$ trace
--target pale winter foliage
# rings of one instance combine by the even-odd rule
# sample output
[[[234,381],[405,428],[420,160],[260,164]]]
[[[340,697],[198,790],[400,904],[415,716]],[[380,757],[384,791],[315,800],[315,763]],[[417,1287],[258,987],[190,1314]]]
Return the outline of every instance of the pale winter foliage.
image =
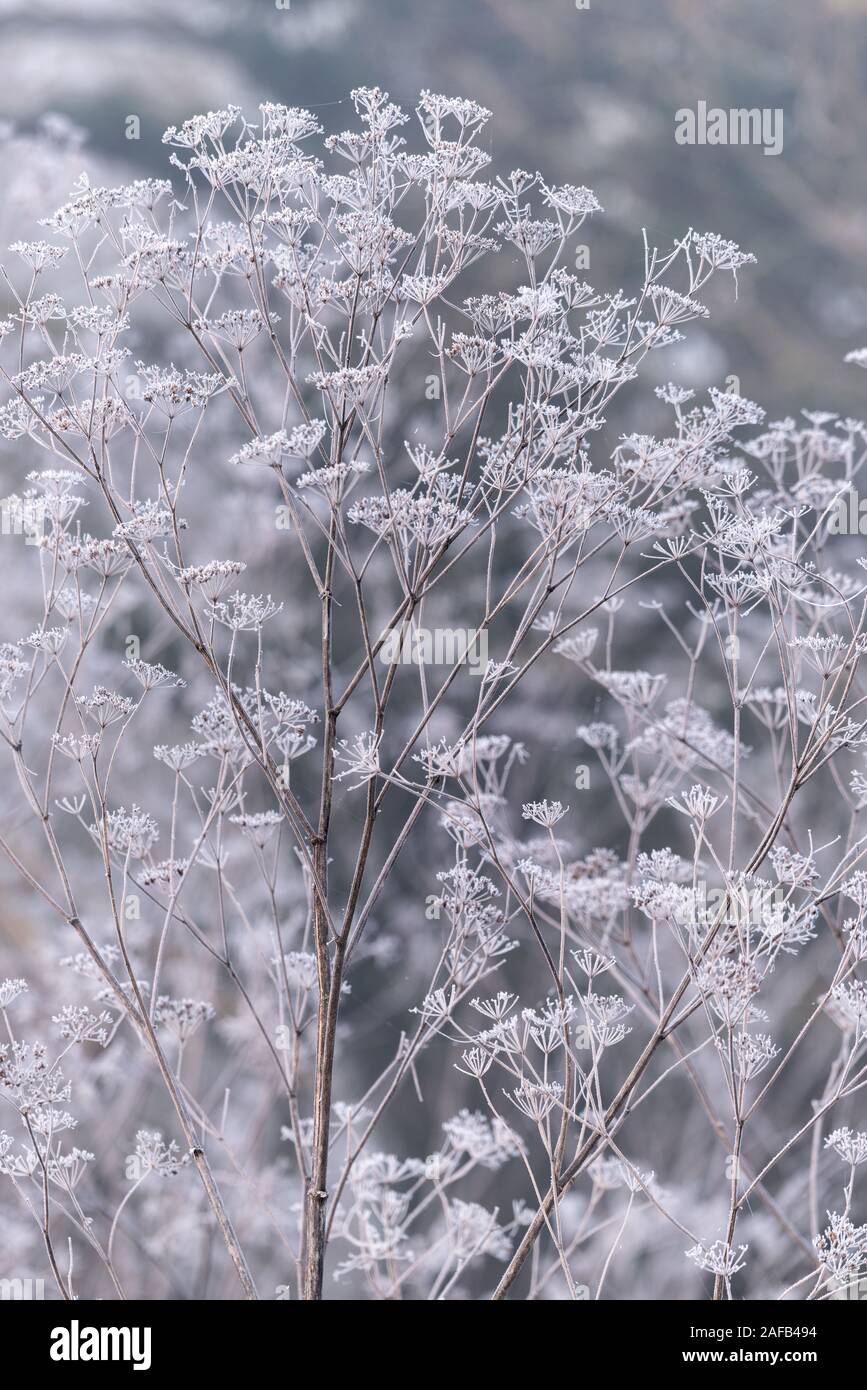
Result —
[[[268,103],[251,124],[236,107],[195,117],[166,133],[173,178],[104,189],[83,180],[32,240],[12,245],[4,274],[16,307],[0,325],[7,477],[0,709],[6,772],[1,842],[17,929],[3,945],[10,976],[0,987],[4,1275],[44,1273],[56,1298],[825,1298],[845,1296],[867,1266],[859,1111],[867,1073],[864,652],[865,586],[834,509],[867,458],[865,425],[816,413],[772,423],[739,393],[656,387],[670,422],[665,437],[605,430],[622,392],[642,405],[642,365],[706,315],[708,281],[737,275],[753,258],[717,235],[689,232],[664,252],[647,239],[634,291],[603,292],[572,272],[578,230],[601,209],[592,191],[521,171],[488,177],[484,108],[423,92],[417,132],[383,91],[353,91],[357,127],[325,139],[311,113]],[[555,686],[574,715],[562,738],[546,718]]]

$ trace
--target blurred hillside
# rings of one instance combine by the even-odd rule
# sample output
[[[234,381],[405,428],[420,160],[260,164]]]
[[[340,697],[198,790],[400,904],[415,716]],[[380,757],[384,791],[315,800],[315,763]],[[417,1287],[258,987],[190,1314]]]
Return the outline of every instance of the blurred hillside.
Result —
[[[87,130],[89,154],[144,172],[163,165],[162,130],[191,112],[235,101],[253,107],[263,98],[316,106],[324,125],[346,124],[345,95],[354,84],[378,82],[409,108],[421,86],[471,95],[496,113],[490,136],[497,167],[543,167],[550,176],[593,185],[607,212],[588,234],[590,279],[611,285],[633,283],[643,224],[661,245],[690,225],[717,230],[758,254],[760,267],[742,283],[740,301],[722,304],[709,331],[691,334],[688,346],[665,359],[668,374],[702,387],[737,372],[743,391],[764,403],[772,416],[820,406],[858,414],[859,382],[839,364],[844,352],[867,338],[867,128],[867,112],[858,97],[867,44],[867,0],[654,0],[591,0],[585,10],[568,0],[443,0],[432,7],[398,0],[289,0],[194,0],[182,7],[156,0],[144,8],[130,0],[1,0],[0,20],[5,58],[0,117],[28,130],[48,109],[63,113]],[[700,100],[712,106],[782,108],[785,119],[784,149],[775,159],[754,146],[686,147],[674,143],[675,110]],[[140,139],[127,139],[129,115],[138,117]]]

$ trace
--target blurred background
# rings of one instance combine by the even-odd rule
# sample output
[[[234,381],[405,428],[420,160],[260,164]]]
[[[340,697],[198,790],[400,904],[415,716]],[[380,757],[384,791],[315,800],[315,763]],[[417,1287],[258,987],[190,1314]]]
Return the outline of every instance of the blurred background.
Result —
[[[708,332],[692,331],[682,353],[663,356],[666,371],[693,385],[722,384],[729,371],[738,373],[742,390],[776,415],[817,407],[857,412],[851,369],[840,368],[843,353],[867,336],[867,111],[858,91],[867,39],[866,0],[577,0],[457,0],[410,4],[397,0],[166,0],[0,0],[4,71],[0,109],[6,128],[0,233],[12,216],[20,229],[21,202],[35,195],[34,212],[45,209],[45,186],[56,178],[58,197],[83,166],[119,178],[164,169],[163,130],[191,113],[235,102],[251,108],[266,99],[314,107],[327,129],[349,125],[348,92],[356,84],[379,84],[410,110],[421,86],[475,98],[495,113],[487,132],[498,168],[541,167],[549,177],[592,185],[606,211],[587,234],[592,282],[626,285],[636,270],[641,226],[661,245],[693,224],[737,241],[758,255],[759,267],[743,279],[737,306],[726,296]],[[785,121],[784,151],[775,158],[752,146],[689,147],[674,143],[675,111],[700,100],[711,106],[782,108]],[[47,123],[57,158],[21,159],[20,140],[45,129],[47,112],[66,118]]]

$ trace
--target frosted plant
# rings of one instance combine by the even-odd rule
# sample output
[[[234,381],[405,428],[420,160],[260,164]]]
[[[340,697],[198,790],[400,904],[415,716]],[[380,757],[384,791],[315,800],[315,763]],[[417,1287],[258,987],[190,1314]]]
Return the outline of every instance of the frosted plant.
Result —
[[[0,1090],[9,1120],[0,1142],[11,1257],[44,1261],[58,1297],[326,1297],[337,1277],[357,1296],[378,1299],[613,1297],[633,1290],[629,1268],[651,1269],[671,1296],[831,1298],[863,1269],[863,1130],[851,1126],[867,1077],[864,586],[834,509],[867,460],[864,424],[817,413],[771,423],[740,393],[643,386],[644,363],[708,317],[707,282],[744,271],[754,258],[716,235],[688,231],[666,250],[644,241],[634,286],[606,292],[570,272],[578,232],[602,211],[592,191],[521,170],[495,174],[481,138],[491,114],[472,101],[421,93],[418,130],[382,90],[354,91],[355,126],[325,138],[311,112],[267,103],[251,121],[235,106],[193,117],[165,134],[171,176],[109,189],[83,179],[6,271],[14,302],[0,328],[0,426],[10,478],[3,543],[22,601],[3,616],[0,711],[8,773],[0,845],[28,930],[1,986]],[[624,396],[661,434],[608,432]],[[83,272],[77,306],[53,288],[72,266]]]

